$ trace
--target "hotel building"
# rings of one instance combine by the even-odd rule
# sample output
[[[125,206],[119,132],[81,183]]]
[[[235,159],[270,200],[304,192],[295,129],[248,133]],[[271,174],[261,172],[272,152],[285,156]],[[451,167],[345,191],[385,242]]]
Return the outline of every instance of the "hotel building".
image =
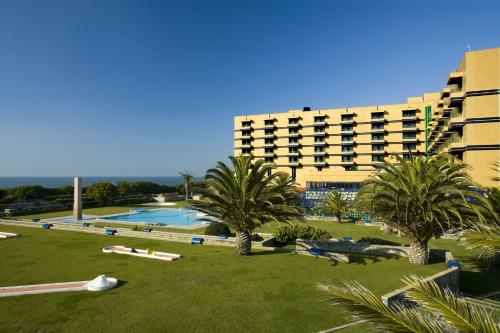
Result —
[[[456,71],[450,73],[441,92],[426,93],[421,96],[407,98],[406,103],[359,107],[350,107],[334,109],[313,110],[306,108],[281,113],[241,116],[234,117],[234,155],[246,154],[276,165],[277,169],[290,173],[300,186],[311,190],[337,188],[345,194],[355,194],[361,182],[369,176],[382,164],[384,159],[391,159],[390,154],[395,152],[405,158],[410,158],[410,154],[434,154],[440,152],[448,152],[456,156],[470,166],[470,173],[475,182],[485,186],[499,186],[491,178],[497,176],[492,164],[500,160],[500,48],[466,52]]]

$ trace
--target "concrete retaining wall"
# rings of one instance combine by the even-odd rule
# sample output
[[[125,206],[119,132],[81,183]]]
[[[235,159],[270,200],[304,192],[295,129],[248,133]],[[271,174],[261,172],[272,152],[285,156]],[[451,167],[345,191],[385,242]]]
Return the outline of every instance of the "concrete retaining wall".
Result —
[[[149,233],[142,231],[133,231],[127,228],[97,228],[92,226],[88,227],[84,227],[79,224],[63,223],[51,222],[53,229],[70,231],[83,232],[97,234],[104,234],[106,229],[112,229],[117,230],[116,236],[122,236],[139,238],[163,240],[179,242],[190,243],[192,237],[200,237],[204,238],[204,244],[210,245],[227,246],[233,247],[235,244],[235,237],[230,237],[226,239],[221,239],[216,236],[198,235],[192,234],[158,231],[154,231]],[[37,222],[24,221],[2,220],[0,218],[0,223],[2,224],[27,227],[41,228],[43,223]],[[252,241],[252,248],[263,248],[265,247],[261,244],[266,241]]]
[[[371,255],[400,256],[408,258],[409,252],[409,247],[384,245],[374,245],[366,243],[362,243],[337,239],[325,240],[307,240],[297,239],[296,244],[296,251],[306,251],[311,248],[321,248],[326,251],[330,251],[344,253],[351,253]]]
[[[447,288],[457,293],[461,292],[460,291],[460,284],[459,269],[455,267],[451,268],[443,271],[431,276],[424,279],[426,281],[432,281],[436,282],[439,287],[443,288]],[[407,286],[402,288],[401,288],[384,295],[381,297],[384,304],[388,306],[394,305],[395,302],[400,303],[413,303],[405,297],[406,292],[411,291],[411,287]]]

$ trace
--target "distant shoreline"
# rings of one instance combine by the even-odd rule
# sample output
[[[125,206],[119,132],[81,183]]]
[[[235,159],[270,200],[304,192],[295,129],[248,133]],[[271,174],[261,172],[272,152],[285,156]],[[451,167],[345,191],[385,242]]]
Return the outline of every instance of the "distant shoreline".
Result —
[[[39,185],[48,188],[54,188],[66,185],[73,185],[73,177],[0,177],[0,189],[6,188],[10,188],[25,185]],[[122,176],[124,177],[116,176],[90,176],[88,177],[83,177],[83,186],[88,186],[99,181],[105,181],[115,183],[121,180],[126,180],[131,182],[146,181],[152,182],[161,185],[174,185],[183,183],[182,177],[178,176]],[[194,180],[199,180],[202,178],[199,177]]]

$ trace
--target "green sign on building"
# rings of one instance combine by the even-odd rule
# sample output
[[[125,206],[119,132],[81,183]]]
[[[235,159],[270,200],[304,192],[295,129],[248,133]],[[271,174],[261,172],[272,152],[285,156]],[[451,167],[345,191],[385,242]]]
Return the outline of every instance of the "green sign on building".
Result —
[[[426,107],[425,105],[425,153],[428,154],[429,142],[429,136],[430,132],[429,125],[431,117],[431,113],[432,109],[431,105],[427,105]]]

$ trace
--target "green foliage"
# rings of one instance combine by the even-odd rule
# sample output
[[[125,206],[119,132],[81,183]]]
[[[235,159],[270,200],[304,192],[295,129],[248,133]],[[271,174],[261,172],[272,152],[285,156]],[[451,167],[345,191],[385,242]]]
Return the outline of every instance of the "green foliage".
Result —
[[[51,194],[51,190],[38,185],[24,185],[20,186],[6,190],[8,195],[18,200],[24,200],[43,199],[47,196]]]
[[[59,195],[65,195],[69,196],[74,194],[74,187],[70,185],[66,185],[59,187],[57,190]]]
[[[343,287],[332,285],[319,284],[320,288],[328,292],[334,302],[343,306],[356,315],[357,319],[369,321],[383,332],[413,332],[417,333],[424,332],[442,333],[449,332],[486,332],[499,333],[499,327],[489,312],[475,306],[448,290],[443,290],[433,281],[426,282],[421,278],[413,276],[404,280],[408,286],[412,287],[407,296],[410,300],[420,305],[419,308],[396,303],[390,307],[383,304],[380,298],[375,295],[369,290],[357,282],[345,283]]]
[[[93,184],[87,188],[85,194],[87,198],[104,202],[108,202],[115,198],[118,192],[117,191],[116,186],[111,183],[102,181],[101,182],[97,182]]]
[[[0,189],[0,200],[4,199],[7,195],[7,192],[4,190]]]
[[[343,198],[340,192],[336,190],[332,190],[329,194],[324,204],[324,205],[317,207],[317,209],[328,212],[333,213],[339,223],[341,220],[341,216],[348,211],[350,206],[348,202]]]
[[[216,236],[222,233],[226,234],[227,236],[231,236],[231,231],[229,227],[221,223],[217,222],[213,222],[209,224],[205,230],[205,235],[209,235]]]
[[[412,243],[427,248],[427,242],[435,235],[452,227],[465,226],[483,218],[482,212],[487,211],[490,206],[482,195],[472,190],[473,183],[470,178],[465,172],[465,166],[448,154],[442,154],[429,157],[425,156],[417,157],[408,162],[396,154],[395,157],[399,165],[388,162],[379,170],[375,176],[364,181],[356,199],[356,206],[360,209],[382,218],[383,222],[407,234]],[[415,260],[419,263],[427,263],[428,257]]]
[[[133,231],[144,231],[145,227],[141,225],[136,225],[138,224],[134,225],[131,229]]]
[[[278,227],[274,234],[276,241],[280,243],[288,243],[296,240],[297,239],[303,239],[318,240],[331,239],[331,234],[325,230],[302,224],[291,224],[289,225],[283,225]]]
[[[194,209],[207,214],[237,231],[240,235],[241,243],[236,242],[237,253],[242,254],[248,254],[250,250],[250,234],[257,227],[269,222],[287,222],[291,219],[302,219],[304,213],[300,207],[289,204],[289,193],[296,188],[292,185],[277,185],[277,179],[283,173],[279,172],[273,173],[268,177],[268,173],[272,171],[273,166],[265,164],[263,160],[252,161],[251,157],[245,156],[234,157],[230,156],[233,168],[220,161],[216,167],[208,170],[202,187],[198,188],[198,193],[202,195],[202,200],[194,200],[190,202]],[[244,244],[239,252],[238,248],[239,244]],[[200,219],[210,221],[210,219]]]

